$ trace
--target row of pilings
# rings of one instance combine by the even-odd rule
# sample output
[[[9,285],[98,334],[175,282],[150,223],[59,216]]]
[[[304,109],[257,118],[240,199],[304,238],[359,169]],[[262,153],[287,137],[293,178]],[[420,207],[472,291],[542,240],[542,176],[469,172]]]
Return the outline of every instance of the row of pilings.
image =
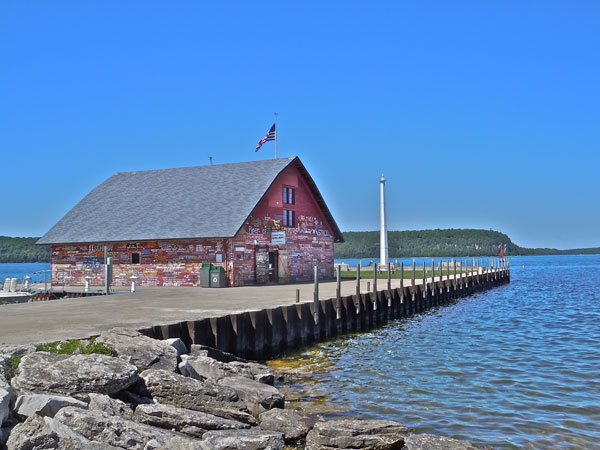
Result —
[[[181,338],[188,347],[192,344],[203,344],[251,360],[265,360],[280,354],[318,341],[330,339],[349,333],[368,330],[391,320],[412,315],[433,307],[449,304],[463,297],[510,282],[510,268],[503,268],[470,275],[459,274],[455,277],[408,286],[322,300],[317,303],[298,303],[264,310],[243,312],[224,316],[150,327],[138,330],[147,336],[158,339]]]

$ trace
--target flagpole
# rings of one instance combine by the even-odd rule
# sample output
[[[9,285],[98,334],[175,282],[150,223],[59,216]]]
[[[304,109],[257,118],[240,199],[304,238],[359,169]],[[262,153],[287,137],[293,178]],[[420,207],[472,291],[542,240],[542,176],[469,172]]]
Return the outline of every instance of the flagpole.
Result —
[[[275,119],[275,159],[277,159],[277,133],[278,135],[277,126],[277,117],[278,113],[274,113]]]

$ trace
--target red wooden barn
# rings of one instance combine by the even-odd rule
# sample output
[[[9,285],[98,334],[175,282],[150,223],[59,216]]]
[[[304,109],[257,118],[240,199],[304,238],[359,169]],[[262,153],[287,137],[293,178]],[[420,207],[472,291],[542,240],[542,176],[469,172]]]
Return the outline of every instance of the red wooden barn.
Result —
[[[262,161],[123,173],[115,174],[92,191],[57,223],[37,244],[51,244],[52,280],[54,284],[84,285],[84,277],[90,276],[92,285],[103,285],[104,246],[108,246],[108,255],[114,259],[113,285],[129,285],[131,275],[137,275],[139,284],[149,286],[200,286],[200,267],[206,262],[225,268],[228,286],[305,281],[312,280],[314,264],[318,266],[320,278],[332,278],[334,268],[334,242],[343,242],[342,235],[313,180],[298,157]]]

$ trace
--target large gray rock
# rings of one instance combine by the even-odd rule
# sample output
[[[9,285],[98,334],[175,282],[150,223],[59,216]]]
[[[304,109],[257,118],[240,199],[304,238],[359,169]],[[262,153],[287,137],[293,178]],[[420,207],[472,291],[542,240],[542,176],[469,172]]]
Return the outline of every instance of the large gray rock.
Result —
[[[179,369],[182,374],[200,380],[208,379],[217,380],[224,377],[238,375],[245,376],[249,378],[253,378],[251,372],[242,368],[236,368],[231,366],[227,363],[222,362],[208,356],[200,355],[190,355],[192,356],[182,358],[182,361],[179,365]]]
[[[170,405],[154,404],[150,405],[140,405],[136,408],[133,419],[140,422],[150,425],[173,430],[195,437],[201,437],[206,431],[215,430],[247,429],[251,427],[247,424],[227,419],[202,412],[178,407]]]
[[[197,354],[189,356],[184,356],[179,366],[179,370],[183,375],[198,379],[209,379],[218,380],[225,377],[236,376],[241,376],[261,382],[272,385],[275,379],[280,377],[278,374],[267,366],[252,362],[248,362],[234,361],[225,363],[204,355]]]
[[[182,436],[175,433],[118,417],[107,415],[95,410],[85,410],[68,407],[59,411],[55,419],[70,428],[75,432],[88,439],[105,443],[117,447],[132,449],[157,448],[163,445],[167,445],[171,439]],[[188,444],[193,444],[193,440],[188,440]],[[183,437],[181,442],[187,442]]]
[[[62,423],[50,417],[44,417],[45,426],[57,435],[59,439],[59,449],[64,450],[77,450],[81,449],[100,450],[116,450],[117,448],[105,443],[90,440],[81,435]]]
[[[43,419],[39,416],[32,416],[22,423],[16,425],[12,430],[6,444],[7,450],[52,449],[58,449],[59,436],[47,427]]]
[[[404,439],[407,433],[407,428],[396,422],[384,420],[363,420],[342,418],[323,422],[318,422],[308,434],[306,440],[306,450],[315,450],[352,449],[390,450],[403,449]]]
[[[130,357],[140,372],[150,368],[174,371],[177,369],[177,350],[166,342],[150,338],[134,330],[119,328],[115,328],[101,334],[96,340],[96,342],[101,342],[106,344],[113,348],[119,356]]]
[[[28,354],[37,351],[33,345],[0,345],[0,388],[5,388],[11,386],[7,379],[8,377],[8,372],[12,370],[10,366],[13,358],[21,358]]]
[[[255,362],[248,362],[244,363],[238,362],[232,362],[228,364],[233,368],[242,367],[246,370],[250,371],[254,380],[263,383],[273,385],[275,380],[283,380],[283,376],[264,364],[260,364]]]
[[[235,361],[244,362],[248,362],[247,360],[238,357],[230,353],[224,352],[220,350],[207,346],[198,344],[191,344],[191,355],[206,356],[214,359],[221,362],[227,363]]]
[[[5,420],[9,417],[13,400],[15,396],[13,390],[10,388],[0,388],[0,428]]]
[[[23,419],[35,415],[53,417],[62,407],[71,406],[86,409],[89,407],[86,403],[71,397],[54,395],[40,394],[26,394],[17,397],[13,412],[16,416]]]
[[[305,440],[308,433],[318,421],[324,420],[317,415],[309,414],[291,410],[275,408],[265,412],[261,413],[259,417],[261,429],[271,431],[283,433],[285,442],[291,444]]]
[[[452,439],[447,437],[437,436],[429,434],[411,434],[406,435],[405,440],[404,449],[407,450],[481,450],[481,447],[474,447],[469,441]]]
[[[106,395],[93,393],[89,395],[89,409],[100,411],[108,415],[121,417],[132,420],[134,412],[132,408],[124,402],[120,400],[112,398]]]
[[[285,404],[285,400],[284,395],[272,386],[261,383],[244,377],[237,376],[223,378],[218,381],[218,384],[229,388],[236,392],[240,399],[242,399],[250,411],[257,415],[267,410],[274,408],[284,408]]]
[[[171,339],[167,339],[163,340],[163,342],[172,347],[177,351],[178,356],[180,356],[188,353],[187,347],[183,341],[179,338],[169,338]]]
[[[80,394],[93,392],[107,394],[114,394],[129,387],[139,379],[136,367],[121,359],[108,356],[95,354],[89,355],[65,355],[42,352],[36,352],[28,355],[23,358],[12,381],[12,385],[21,393],[56,393],[68,395]]]
[[[48,417],[43,418],[34,414],[24,422],[17,425],[13,428],[7,441],[6,446],[8,450],[43,450],[47,449],[76,450],[88,449],[93,450],[113,450],[116,448],[102,443],[92,441],[87,439],[66,426]]]
[[[215,415],[221,417],[246,423],[256,425],[256,420],[249,414],[245,403],[241,401],[236,391],[225,386],[221,386],[209,380],[201,381],[163,370],[150,369],[139,374],[145,384],[140,393],[151,397],[160,403],[167,404]]]
[[[211,431],[206,433],[200,443],[200,448],[204,450],[282,450],[284,449],[284,442],[282,434],[267,431],[257,430],[237,430],[233,431]]]

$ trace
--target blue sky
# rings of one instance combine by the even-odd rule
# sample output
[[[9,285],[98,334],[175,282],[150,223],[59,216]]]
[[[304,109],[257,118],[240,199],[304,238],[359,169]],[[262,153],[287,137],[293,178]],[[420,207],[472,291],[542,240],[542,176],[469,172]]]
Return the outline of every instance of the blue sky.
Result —
[[[271,127],[274,111],[279,113],[279,155],[298,155],[310,170],[343,232],[378,229],[378,180],[383,171],[388,181],[388,221],[391,230],[435,228],[490,228],[505,232],[519,245],[565,248],[600,246],[600,156],[600,61],[600,3],[593,1],[455,1],[403,2],[90,2],[3,1],[0,8],[0,154],[2,159],[0,235],[34,236],[43,234],[94,187],[116,172],[207,164],[209,155],[218,163],[273,158],[273,142],[254,153],[255,144]]]

